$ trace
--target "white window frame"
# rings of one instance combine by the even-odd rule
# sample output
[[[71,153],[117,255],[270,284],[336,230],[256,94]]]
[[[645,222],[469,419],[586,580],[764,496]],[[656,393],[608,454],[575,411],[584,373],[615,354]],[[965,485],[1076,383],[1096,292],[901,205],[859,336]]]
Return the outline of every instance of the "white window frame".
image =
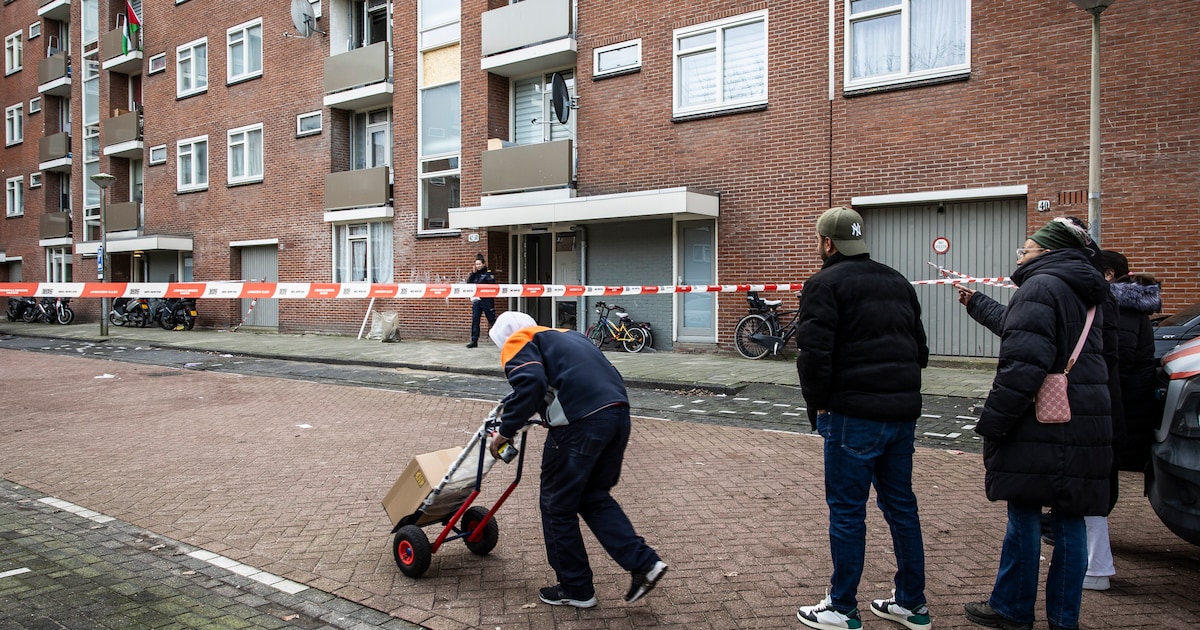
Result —
[[[208,85],[208,62],[207,37],[186,43],[176,48],[176,57],[177,99],[206,92]],[[203,76],[198,71],[200,66],[195,61],[197,49],[204,48]],[[191,79],[192,86],[184,90],[183,84],[185,77]],[[189,64],[190,71],[185,73],[181,68],[185,63]]]
[[[46,282],[73,282],[72,267],[73,258],[71,246],[65,246],[61,247],[46,247],[47,276]]]
[[[640,69],[642,65],[642,40],[639,38],[596,48],[593,51],[593,77],[602,77],[628,73]],[[635,50],[635,62],[607,69],[602,69],[602,57],[607,53],[626,50],[631,48]]]
[[[157,74],[166,70],[166,53],[162,53],[150,57],[148,64],[147,75]]]
[[[297,118],[296,137],[301,137],[319,134],[323,132],[323,112],[319,109],[318,111],[310,112],[298,115]],[[316,128],[304,129],[304,122],[316,119]]]
[[[5,74],[9,75],[21,70],[23,66],[23,49],[22,38],[23,32],[19,30],[5,37]]]
[[[673,32],[672,46],[673,50],[672,86],[673,116],[680,117],[764,105],[768,102],[769,68],[768,56],[770,31],[767,11],[763,10],[678,29]],[[723,33],[729,29],[762,22],[763,37],[761,42],[762,82],[761,94],[739,99],[729,99],[724,96]],[[682,65],[685,60],[695,55],[709,53],[714,55],[716,67],[715,88],[717,96],[714,102],[688,106],[681,105],[682,94],[681,85],[683,78]],[[714,34],[713,43],[680,50],[681,40],[703,35],[707,33]]]
[[[331,225],[332,234],[331,277],[334,282],[365,282],[392,283],[394,276],[394,256],[392,252],[394,248],[394,227],[390,220],[346,223],[335,223]],[[351,243],[360,242],[366,244],[364,278],[360,280],[351,279],[352,270],[352,250]],[[344,264],[346,277],[339,276],[339,263]],[[380,265],[387,267],[376,270],[371,262],[375,260],[380,261]],[[379,238],[371,239],[372,229],[380,230]],[[366,228],[362,233],[350,234],[357,228]],[[373,241],[377,242],[381,250],[376,253]]]
[[[23,142],[24,112],[23,114],[24,102],[7,107],[5,111],[5,136],[6,146],[12,146]]]
[[[39,188],[42,186],[42,173],[40,172],[30,173],[29,178],[29,184],[28,186],[30,189]]]
[[[24,215],[24,176],[6,178],[6,217],[16,217]]]
[[[352,113],[351,118],[351,170],[385,167],[391,167],[392,163],[393,139],[393,109],[390,106]],[[371,142],[372,134],[380,131],[385,144],[382,151],[383,163],[374,163]],[[371,122],[371,114],[382,112],[381,122]],[[359,138],[359,127],[362,128],[362,138]],[[359,166],[360,154],[363,166]],[[361,124],[357,118],[363,116]]]
[[[36,22],[29,25],[28,30],[28,35],[27,39],[31,40],[35,39],[41,35],[42,26],[40,22]]]
[[[41,111],[42,97],[38,96],[30,99],[29,104],[29,114],[37,113]]]
[[[177,170],[177,192],[190,192],[207,190],[210,176],[208,166],[208,158],[210,154],[207,135],[184,139],[177,142],[176,166]],[[203,182],[200,178],[201,173],[199,169],[201,161],[195,159],[196,147],[202,144],[204,145],[205,160],[203,160]],[[182,163],[185,157],[190,159],[190,167],[187,173],[191,175],[192,182],[185,185],[183,180],[184,170]]]
[[[164,144],[151,147],[148,151],[148,156],[147,163],[150,165],[157,165],[166,164],[168,157],[167,146]]]
[[[965,47],[963,63],[912,72],[910,55],[911,49],[911,0],[894,0],[895,4],[851,15],[851,0],[844,0],[843,21],[844,45],[843,58],[845,90],[852,90],[964,75],[970,72],[972,0],[962,0],[965,4],[964,43]],[[886,74],[877,74],[854,79],[854,49],[855,45],[853,28],[856,23],[899,14],[900,58],[899,71]]]
[[[227,29],[226,49],[227,67],[227,84],[239,82],[262,76],[265,41],[263,37],[262,17]],[[251,58],[249,42],[251,32],[257,29],[259,45],[256,70],[247,70],[255,60]],[[239,57],[242,62],[244,71],[239,74],[234,74],[234,63],[235,57]],[[234,38],[240,35],[240,40],[235,42]],[[235,51],[235,46],[241,51]]]
[[[229,130],[227,134],[227,171],[228,183],[232,185],[255,182],[259,182],[263,180],[265,142],[263,132],[263,125],[260,123]],[[234,155],[236,146],[241,146],[241,159],[235,162]],[[258,143],[257,162],[252,157],[254,153],[253,146],[255,136]],[[234,170],[236,166],[240,166],[243,174],[235,177]]]

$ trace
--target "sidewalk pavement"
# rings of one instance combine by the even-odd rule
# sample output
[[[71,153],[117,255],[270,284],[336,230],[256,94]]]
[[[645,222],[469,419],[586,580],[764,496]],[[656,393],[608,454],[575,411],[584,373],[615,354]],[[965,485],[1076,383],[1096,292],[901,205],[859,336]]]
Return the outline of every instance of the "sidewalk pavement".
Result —
[[[379,501],[414,454],[463,445],[491,407],[486,401],[157,366],[7,350],[0,344],[0,373],[10,397],[0,423],[0,479],[124,522],[233,564],[232,570],[258,571],[361,604],[395,618],[437,630],[571,630],[799,628],[794,609],[821,600],[830,576],[821,440],[814,435],[636,417],[621,482],[613,491],[636,527],[672,567],[656,591],[632,606],[620,601],[630,579],[585,532],[600,604],[591,610],[547,606],[537,600],[537,590],[555,579],[545,560],[537,501],[537,473],[545,431],[533,429],[526,450],[525,478],[497,514],[501,542],[488,556],[475,556],[456,542],[439,549],[422,579],[407,579],[394,564],[390,524]],[[984,498],[982,465],[978,454],[918,447],[913,461],[926,549],[927,594],[937,630],[976,628],[962,616],[962,604],[987,598],[996,572],[1006,510]],[[1121,500],[1109,521],[1117,572],[1110,591],[1084,593],[1081,629],[1190,627],[1200,619],[1200,550],[1166,531],[1141,495],[1140,476],[1127,474],[1121,479]],[[180,343],[215,352],[247,352],[335,361],[426,362],[425,368],[497,370],[495,349],[469,351],[441,343],[386,344],[317,337],[147,330],[134,344]],[[625,371],[648,379],[687,374],[700,382],[728,386],[768,377],[748,370],[774,371],[785,384],[790,362],[675,354],[613,355]],[[900,628],[868,613],[869,599],[888,597],[895,569],[886,524],[875,507],[867,507],[868,555],[859,593],[864,629]],[[498,464],[487,477],[477,505],[492,506],[517,470]],[[103,547],[104,524],[81,522]],[[57,338],[82,327],[43,327]],[[143,591],[115,580],[133,601]],[[1035,630],[1047,628],[1041,602]]]
[[[0,318],[0,334],[70,339],[115,345],[141,345],[268,358],[453,372],[457,373],[502,376],[498,349],[485,338],[478,348],[466,348],[464,343],[411,339],[390,343],[339,335],[299,334],[203,329],[188,331],[168,331],[155,326],[144,328],[110,326],[108,337],[101,337],[98,323],[80,323],[64,326],[41,323],[10,322]],[[635,354],[606,349],[605,354],[621,373],[629,386],[666,389],[700,389],[730,394],[754,383],[798,386],[794,349],[785,356],[748,360],[733,352],[701,353],[650,351]],[[923,394],[978,399],[985,398],[991,384],[996,360],[936,356],[923,374]]]

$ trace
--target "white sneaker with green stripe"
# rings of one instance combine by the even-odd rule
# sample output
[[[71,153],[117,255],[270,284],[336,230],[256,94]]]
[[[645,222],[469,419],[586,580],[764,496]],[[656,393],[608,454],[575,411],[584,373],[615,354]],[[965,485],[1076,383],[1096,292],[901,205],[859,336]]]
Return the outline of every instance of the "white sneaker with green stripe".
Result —
[[[827,594],[825,599],[817,605],[800,607],[797,613],[798,620],[806,626],[823,630],[858,630],[862,628],[862,623],[857,608],[843,613],[833,608],[831,598]]]
[[[873,600],[871,606],[871,611],[879,617],[899,623],[912,630],[927,630],[931,628],[931,620],[927,606],[923,604],[912,610],[906,608],[898,604],[894,598]]]

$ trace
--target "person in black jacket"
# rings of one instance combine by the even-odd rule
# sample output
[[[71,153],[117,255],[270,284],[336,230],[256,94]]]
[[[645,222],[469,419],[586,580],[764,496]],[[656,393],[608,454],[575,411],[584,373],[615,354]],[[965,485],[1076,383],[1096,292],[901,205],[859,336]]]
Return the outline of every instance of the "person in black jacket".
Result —
[[[862,217],[852,209],[841,207],[825,211],[817,222],[818,251],[825,264],[804,285],[797,328],[799,379],[812,425],[824,438],[825,493],[830,515],[829,531],[833,573],[826,598],[817,605],[798,608],[797,619],[812,628],[861,628],[856,596],[864,565],[866,540],[866,507],[871,486],[875,485],[878,505],[890,527],[897,565],[892,598],[872,600],[871,612],[915,630],[931,627],[925,592],[924,549],[917,502],[912,483],[915,425],[921,410],[921,370],[927,365],[929,352],[918,299],[912,285],[894,269],[871,260],[864,238]]]
[[[548,604],[588,608],[596,605],[593,577],[578,520],[582,517],[604,549],[633,578],[624,600],[631,604],[649,593],[665,574],[669,566],[636,533],[630,521],[610,492],[618,480],[631,430],[630,412],[626,389],[618,371],[589,339],[576,331],[540,327],[525,313],[513,311],[502,313],[488,335],[501,349],[501,362],[512,391],[503,408],[500,427],[489,448],[493,456],[499,458],[499,449],[519,432],[536,412],[548,429],[541,462],[540,508],[548,562],[556,573],[557,584],[539,589],[539,599]]]
[[[466,348],[474,348],[478,346],[478,341],[481,331],[480,327],[481,315],[485,315],[489,323],[489,327],[494,325],[497,317],[494,306],[494,299],[490,297],[472,297],[472,316],[471,339]],[[482,254],[477,254],[473,271],[466,280],[467,283],[478,284],[496,284],[495,276],[487,266]]]
[[[999,570],[989,600],[965,605],[966,618],[981,625],[1014,630],[1030,629],[1034,620],[1040,564],[1041,507],[1052,507],[1051,519],[1055,542],[1046,583],[1047,616],[1052,630],[1077,628],[1088,555],[1084,516],[1103,515],[1109,511],[1109,476],[1112,459],[1112,424],[1107,365],[1103,341],[1103,305],[1109,295],[1108,284],[1084,252],[1087,234],[1065,218],[1057,218],[1033,234],[1018,251],[1017,268],[1011,277],[1018,286],[1004,315],[997,373],[975,429],[984,439],[985,490],[989,500],[1008,502],[1008,525],[1001,552]],[[1089,310],[1095,308],[1093,325],[1087,329],[1085,346],[1069,375],[1068,396],[1072,417],[1068,423],[1045,424],[1036,420],[1034,399],[1047,374],[1062,372],[1085,327]]]

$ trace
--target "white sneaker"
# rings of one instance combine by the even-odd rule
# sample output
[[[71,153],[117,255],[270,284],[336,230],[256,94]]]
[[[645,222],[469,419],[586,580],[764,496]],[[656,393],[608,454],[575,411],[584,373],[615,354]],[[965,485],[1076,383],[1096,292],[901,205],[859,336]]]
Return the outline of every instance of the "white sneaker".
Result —
[[[871,606],[871,610],[876,616],[897,622],[912,630],[926,630],[932,627],[928,607],[923,604],[912,610],[899,605],[894,598],[873,600]]]
[[[797,613],[798,620],[806,626],[823,630],[858,630],[862,628],[862,624],[857,608],[844,613],[833,608],[831,599],[827,594],[825,599],[817,605],[800,607]]]
[[[1102,591],[1109,590],[1110,586],[1110,578],[1107,576],[1085,576],[1083,583],[1083,589],[1088,590]]]

